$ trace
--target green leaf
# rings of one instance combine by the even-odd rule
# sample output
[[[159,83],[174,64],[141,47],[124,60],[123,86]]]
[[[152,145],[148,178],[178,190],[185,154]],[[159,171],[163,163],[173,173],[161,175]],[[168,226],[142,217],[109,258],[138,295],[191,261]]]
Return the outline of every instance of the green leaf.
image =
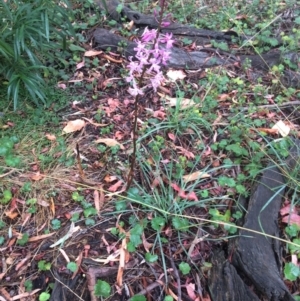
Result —
[[[39,271],[49,271],[51,268],[51,263],[49,262],[44,261],[46,260],[40,260],[38,263],[38,267]]]
[[[5,240],[4,236],[0,236],[0,245],[2,245],[3,244]]]
[[[300,246],[299,247],[291,244],[288,244],[288,247],[291,253],[295,253],[300,251]],[[300,245],[300,240],[300,239],[293,239],[293,240],[292,242],[298,245]]]
[[[5,162],[8,166],[13,167],[18,167],[20,165],[21,161],[19,157],[10,155],[6,157],[5,158]]]
[[[35,205],[37,203],[37,199],[36,198],[33,198],[26,200],[26,205],[30,205],[28,206],[32,205]]]
[[[18,245],[24,246],[28,241],[29,237],[28,233],[24,233],[22,236],[22,238],[17,240],[17,244],[20,244]]]
[[[61,221],[57,219],[53,219],[51,222],[52,227],[55,231],[56,230],[60,229],[61,225]]]
[[[234,234],[237,233],[238,230],[235,226],[235,224],[231,223],[227,221],[227,223],[230,225],[224,225],[224,229],[230,233],[230,234]]]
[[[46,292],[42,292],[39,297],[39,301],[48,301],[50,298],[50,294]]]
[[[135,295],[128,300],[130,301],[146,301],[146,297],[143,295]]]
[[[33,282],[30,280],[26,280],[24,283],[25,291],[28,292],[32,291],[33,287]]]
[[[169,295],[167,295],[166,297],[165,295],[164,301],[173,301],[173,297]]]
[[[131,253],[136,251],[136,248],[134,243],[130,241],[127,243],[127,248],[128,252],[132,252]]]
[[[79,46],[73,44],[72,43],[69,47],[70,50],[74,52],[77,51],[85,52],[85,49]]]
[[[98,280],[95,286],[95,288],[94,292],[97,297],[104,297],[106,298],[110,296],[111,292],[111,286],[107,282],[100,280]]]
[[[75,201],[80,202],[84,200],[84,197],[79,194],[79,192],[75,191],[77,192],[73,192],[72,195],[72,199]]]
[[[87,217],[97,215],[97,211],[94,207],[90,207],[84,210],[84,216]]]
[[[290,225],[285,228],[285,232],[290,236],[288,237],[296,237],[298,234],[300,230],[300,227],[296,224],[292,224]]]
[[[189,226],[190,226],[188,219],[179,217],[173,217],[172,220],[172,224],[176,230],[185,231],[187,231]]]
[[[86,218],[85,223],[86,226],[91,226],[95,225],[95,220],[91,218]]]
[[[235,187],[236,185],[236,184],[235,180],[226,176],[221,176],[220,178],[219,176],[218,182],[220,186],[224,187],[226,186],[231,187]]]
[[[72,272],[75,272],[78,268],[77,264],[74,262],[70,262],[67,264],[67,268]]]
[[[149,253],[146,253],[145,256],[146,261],[150,263],[153,263],[157,261],[158,259],[158,255]]]
[[[295,265],[291,262],[287,263],[286,262],[284,269],[284,275],[287,280],[294,281],[298,278],[300,274],[300,270],[298,266]]]
[[[79,220],[80,214],[81,213],[75,212],[76,213],[72,214],[72,216],[70,220],[73,222],[75,222]]]
[[[191,269],[189,264],[184,262],[181,262],[179,265],[179,269],[182,273],[183,275],[187,275],[190,271]]]
[[[2,220],[0,220],[0,229],[4,228],[6,225],[6,223]]]
[[[116,209],[117,211],[121,211],[126,210],[127,204],[127,202],[125,201],[117,201],[115,204]]]
[[[154,230],[159,231],[164,227],[166,222],[165,219],[166,218],[160,217],[156,217],[151,220],[151,226]]]

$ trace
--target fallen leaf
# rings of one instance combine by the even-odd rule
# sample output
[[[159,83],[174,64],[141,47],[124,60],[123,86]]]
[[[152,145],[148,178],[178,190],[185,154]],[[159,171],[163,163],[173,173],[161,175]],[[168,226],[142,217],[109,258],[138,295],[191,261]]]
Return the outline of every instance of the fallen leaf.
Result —
[[[277,130],[280,134],[283,137],[289,136],[288,135],[290,131],[290,127],[285,124],[282,120],[280,120],[271,128]]]
[[[193,300],[196,300],[197,297],[195,293],[195,284],[191,283],[190,283],[186,285],[186,288],[188,296]]]
[[[145,236],[144,231],[142,234],[142,240],[144,248],[147,252],[150,252],[151,247],[152,249],[153,244],[148,242]]]
[[[285,216],[282,218],[282,222],[288,224],[295,224],[299,226],[300,226],[300,216],[298,214],[292,213],[289,215]]]
[[[179,109],[186,109],[196,105],[196,104],[192,99],[184,98],[172,98],[168,96],[164,96],[164,97],[167,101],[167,105],[168,104],[172,107],[177,107],[177,105]]]
[[[51,232],[53,233],[44,234],[36,236],[30,237],[28,240],[28,242],[33,242],[38,241],[52,236],[57,233],[55,232]]]
[[[85,121],[80,119],[76,119],[78,120],[73,120],[68,122],[66,126],[64,127],[63,132],[66,133],[70,133],[81,130],[85,125]]]
[[[187,76],[186,75],[182,70],[171,70],[167,72],[167,76],[168,76],[170,80],[175,81],[179,79],[183,79]]]
[[[56,140],[56,136],[52,134],[46,134],[45,136],[48,140],[53,141],[55,141]]]
[[[218,95],[217,99],[219,99],[217,100],[221,102],[224,101],[232,99],[231,98],[229,94],[221,94],[219,95]]]
[[[55,204],[53,199],[51,196],[50,201],[50,209],[52,213],[53,216],[55,216]]]
[[[174,143],[176,139],[176,137],[173,133],[169,133],[167,134],[170,140],[171,139]]]
[[[96,140],[95,143],[103,143],[108,146],[110,147],[114,146],[118,146],[117,145],[123,150],[126,148],[116,140],[115,139],[107,138],[100,138]]]
[[[39,173],[41,172],[38,172],[36,173],[29,178],[33,179],[31,180],[38,181],[44,178],[44,175],[42,174]]]
[[[118,182],[108,188],[108,191],[112,192],[116,192],[118,189],[123,183],[122,179],[121,181],[120,179]]]
[[[16,209],[11,209],[13,210],[6,211],[5,214],[8,218],[13,219],[14,219],[18,216],[18,212],[16,211],[14,210]]]
[[[174,147],[180,151],[178,153],[183,155],[184,156],[188,159],[194,159],[194,157],[195,157],[193,153],[189,151],[182,147],[178,146]]]
[[[291,206],[291,204],[290,204],[286,205],[287,206],[281,208],[280,211],[280,215],[283,216],[287,215],[288,214],[297,213],[295,209],[295,206]]]
[[[106,175],[104,179],[106,183],[107,181],[108,183],[113,181],[117,180],[117,177],[115,176]]]
[[[85,62],[83,61],[79,63],[76,65],[76,70],[80,69],[85,66]]]
[[[183,176],[183,181],[186,183],[200,179],[206,178],[210,178],[211,176],[211,175],[205,172],[201,171],[197,171],[195,172],[194,172],[190,174]]]
[[[182,189],[175,183],[171,183],[171,187],[176,191],[178,192],[178,196],[183,199],[198,201],[198,199],[195,193],[196,192],[191,192],[187,193]]]
[[[256,130],[263,132],[267,134],[273,135],[277,135],[278,133],[278,129],[274,128],[275,129],[271,128],[273,129],[267,128],[258,128],[255,130],[254,128],[253,131],[257,131]]]
[[[84,56],[88,57],[95,56],[96,56],[103,53],[103,51],[89,50],[90,51],[86,51],[84,54]]]
[[[78,226],[75,227],[74,223],[72,222],[69,230],[66,235],[65,235],[53,244],[49,246],[51,247],[49,248],[52,248],[58,245],[62,244],[68,239],[76,232],[80,230],[80,227]]]
[[[57,85],[59,89],[60,88],[64,90],[67,88],[66,84],[62,83],[58,83]]]

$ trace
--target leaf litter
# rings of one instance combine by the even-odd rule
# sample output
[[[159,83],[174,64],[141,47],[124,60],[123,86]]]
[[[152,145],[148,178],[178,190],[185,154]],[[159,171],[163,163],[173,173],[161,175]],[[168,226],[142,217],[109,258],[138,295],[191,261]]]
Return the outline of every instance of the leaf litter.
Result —
[[[87,286],[81,280],[81,287],[76,290],[77,294],[95,301],[94,290],[96,278],[109,279],[117,292],[128,297],[122,286],[130,292],[149,294],[149,298],[156,299],[160,292],[165,291],[176,300],[180,294],[185,300],[210,301],[208,292],[204,289],[205,281],[197,279],[193,274],[183,278],[176,267],[182,260],[199,266],[208,261],[213,244],[209,241],[225,234],[211,225],[204,226],[205,231],[197,238],[189,232],[199,233],[200,228],[195,225],[186,225],[179,219],[174,223],[192,230],[180,232],[181,242],[177,239],[178,232],[169,221],[160,230],[160,234],[170,245],[170,255],[167,247],[159,248],[157,244],[157,232],[139,225],[145,222],[153,222],[157,216],[151,212],[144,213],[140,203],[146,196],[132,193],[132,198],[136,198],[137,204],[126,199],[126,210],[115,213],[115,204],[126,187],[128,168],[126,151],[131,149],[134,102],[124,88],[118,86],[120,64],[124,63],[122,59],[109,56],[101,51],[90,49],[84,53],[85,58],[96,56],[100,59],[99,66],[109,63],[109,67],[104,77],[94,70],[89,70],[82,61],[72,79],[59,85],[62,89],[78,80],[88,84],[97,78],[97,84],[89,94],[86,101],[70,105],[71,118],[81,113],[80,119],[70,120],[62,127],[63,134],[71,134],[68,139],[69,149],[66,156],[74,159],[76,155],[71,151],[78,142],[80,146],[80,160],[84,172],[84,180],[79,168],[74,164],[67,168],[58,163],[50,173],[40,168],[29,177],[32,189],[24,195],[19,192],[28,179],[28,174],[6,173],[7,183],[13,183],[14,196],[5,209],[6,220],[21,231],[12,231],[5,245],[0,247],[3,257],[0,278],[5,281],[0,293],[8,296],[7,288],[19,277],[41,282],[40,288],[28,293],[20,293],[14,288],[14,300],[28,297],[47,287],[47,278],[56,279],[50,272],[37,272],[37,264],[41,259],[52,263],[52,268],[58,271],[64,281],[86,274]],[[177,133],[171,128],[165,132],[157,126],[153,136],[146,134],[152,122],[168,122],[174,113],[168,109],[177,107],[180,111],[200,107],[191,97],[173,97],[160,93],[154,95],[150,92],[139,104],[139,127],[144,138],[140,146],[145,155],[142,162],[147,161],[148,177],[138,165],[135,181],[147,190],[150,196],[149,204],[154,207],[155,195],[167,191],[165,196],[171,196],[171,206],[186,206],[183,212],[185,216],[209,218],[208,206],[200,201],[207,194],[212,197],[232,195],[232,187],[218,183],[217,178],[223,174],[233,179],[237,172],[234,167],[226,170],[215,168],[231,156],[210,148],[213,142],[220,141],[218,130],[227,122],[228,109],[235,103],[235,92],[217,94],[218,112],[211,120],[215,133],[202,129],[199,141],[190,141],[197,128]],[[261,142],[258,132],[262,132],[271,137],[288,136],[291,128],[284,123],[282,113],[266,112],[249,113],[251,118],[267,119],[267,126],[253,128],[251,139]],[[298,211],[289,204],[280,211],[282,223],[300,225]],[[84,212],[92,204],[96,207],[95,224],[86,226],[83,215],[76,226],[71,220],[76,213]],[[145,260],[145,252],[159,254],[165,252],[167,271],[157,262],[151,264]],[[26,214],[28,207],[25,202],[30,196],[42,191],[38,197],[38,212]],[[181,161],[183,172],[171,183],[166,175],[168,163],[174,164],[173,173],[179,165]],[[49,218],[61,220],[63,226],[55,232],[43,233]],[[168,71],[172,80],[185,80],[186,84],[197,84],[182,71]],[[74,272],[68,271],[66,265],[69,260],[78,263],[78,269]],[[134,239],[140,240],[137,253],[128,251]],[[223,211],[232,206],[228,196],[220,204]],[[45,134],[46,139],[57,146],[58,137],[52,134]],[[17,245],[18,239],[22,239],[22,233],[29,233],[28,241],[23,245]],[[158,153],[154,150],[161,143],[155,135],[164,137]],[[93,92],[101,92],[104,96],[93,99]],[[110,153],[113,147],[121,148],[115,156]],[[140,226],[138,235],[131,232],[135,225]],[[170,81],[169,91],[174,90],[174,84]],[[64,155],[56,151],[57,160]],[[251,95],[244,95],[251,104]],[[133,224],[130,220],[131,216],[137,217]],[[299,264],[297,258],[293,257],[293,263]],[[203,152],[198,156],[201,143]],[[214,166],[208,173],[207,166]],[[47,192],[55,192],[50,198]],[[204,97],[206,90],[199,94]],[[194,162],[190,167],[187,162]],[[240,151],[236,145],[235,152]],[[170,279],[165,278],[167,272]],[[160,156],[158,162],[155,156]]]

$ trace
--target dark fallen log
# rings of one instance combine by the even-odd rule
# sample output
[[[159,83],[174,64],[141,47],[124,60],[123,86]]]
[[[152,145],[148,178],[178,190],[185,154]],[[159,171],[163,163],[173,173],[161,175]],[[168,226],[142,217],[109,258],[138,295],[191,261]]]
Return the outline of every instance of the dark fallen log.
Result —
[[[187,37],[198,44],[202,45],[210,42],[211,40],[232,42],[232,37],[238,37],[237,33],[233,31],[223,32],[211,31],[213,30],[200,29],[190,26],[184,25],[176,22],[172,22],[168,27],[160,29],[163,34],[167,32],[177,36],[178,37]],[[126,17],[128,21],[133,21],[135,25],[142,29],[146,27],[151,28],[158,28],[158,22],[157,18],[151,15],[147,15],[134,10],[126,6],[122,5],[122,9],[120,13],[117,12],[117,8],[120,4],[120,2],[116,0],[111,0],[106,2],[108,13],[111,18],[120,23],[122,17]],[[95,1],[100,7],[101,10],[105,9],[102,1]],[[243,37],[244,40],[247,37]]]
[[[173,47],[171,51],[171,57],[168,63],[167,67],[184,69],[197,70],[201,68],[208,68],[216,66],[221,66],[233,64],[240,65],[250,62],[251,68],[258,70],[267,71],[275,65],[278,65],[288,58],[292,64],[297,65],[299,58],[299,53],[281,53],[279,50],[260,55],[236,55],[233,53],[225,52],[218,49],[202,47],[213,40],[231,43],[235,39],[246,39],[246,37],[239,37],[234,31],[224,32],[220,32],[202,29],[197,28],[176,23],[172,23],[168,27],[160,29],[162,33],[172,33],[177,40],[182,37],[186,37],[194,42],[198,46],[202,46],[201,50],[188,52],[178,47]],[[158,23],[155,17],[140,13],[126,6],[122,6],[122,10],[118,13],[116,9],[120,3],[116,0],[106,1],[108,10],[110,17],[119,22],[123,16],[132,21],[140,30],[140,35],[145,27],[154,28],[158,28]],[[125,46],[123,50],[126,58],[135,57],[135,43],[118,36],[104,29],[98,29],[93,32],[93,47],[105,50],[109,47],[114,51],[120,50],[119,43],[121,41],[126,42],[127,46]],[[300,74],[287,69],[284,73],[281,80],[284,85],[296,88],[300,87]],[[102,1],[98,1],[99,9],[104,9]]]
[[[257,69],[265,71],[269,70],[272,66],[280,64],[282,60],[281,54],[279,52],[275,51],[262,55],[234,56],[228,53],[220,52],[217,50],[207,49],[203,49],[200,51],[196,51],[188,52],[180,48],[174,47],[171,51],[170,59],[167,63],[167,67],[174,68],[196,70],[203,68],[208,68],[216,66],[223,66],[237,64],[243,65],[245,63],[249,61],[253,69]],[[105,50],[109,48],[114,52],[120,51],[120,41],[123,45],[127,45],[122,49],[122,54],[129,60],[131,56],[134,60],[136,51],[133,49],[136,47],[136,43],[123,38],[105,29],[99,28],[93,32],[93,47],[96,49],[100,49]],[[287,69],[281,79],[283,85],[298,88],[300,87],[300,74]],[[291,58],[293,63],[296,63],[298,59],[298,55],[293,55]]]
[[[259,300],[282,301],[291,301],[295,300],[282,280],[282,266],[280,242],[273,238],[268,237],[262,234],[254,233],[245,230],[241,230],[237,239],[233,240],[229,246],[230,260],[224,258],[224,254],[218,250],[214,252],[213,260],[214,266],[210,273],[209,285],[212,301],[237,300]],[[263,174],[258,184],[250,198],[248,208],[243,227],[277,237],[279,237],[278,219],[278,215],[281,205],[286,184],[283,169],[270,164]],[[300,154],[300,142],[297,140],[295,146],[291,149],[289,157],[286,162],[286,167],[289,174],[295,167]],[[249,290],[250,285],[253,289],[255,296],[248,299],[250,295]],[[219,290],[226,292],[226,296],[219,294]]]

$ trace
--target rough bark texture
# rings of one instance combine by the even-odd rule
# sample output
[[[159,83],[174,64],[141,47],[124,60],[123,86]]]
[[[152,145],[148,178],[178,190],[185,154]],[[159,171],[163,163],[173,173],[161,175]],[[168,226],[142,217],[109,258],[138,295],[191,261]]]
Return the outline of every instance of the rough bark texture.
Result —
[[[247,300],[293,301],[294,299],[285,285],[282,279],[280,242],[273,238],[260,234],[243,230],[239,232],[239,237],[231,243],[229,249],[230,259],[225,259],[223,251],[218,250],[214,252],[213,261],[214,268],[212,269],[209,280],[209,285],[212,301]],[[243,227],[277,237],[279,237],[279,230],[277,222],[278,216],[287,179],[283,175],[291,173],[299,161],[300,151],[300,143],[298,139],[291,150],[289,158],[287,159],[285,168],[280,169],[272,164],[270,164],[263,174],[257,186],[251,195]],[[249,291],[250,286],[255,290]]]
[[[198,46],[203,46],[202,50],[188,52],[178,47],[173,47],[171,51],[171,58],[168,63],[167,67],[175,68],[190,69],[196,70],[202,68],[207,68],[220,65],[230,65],[228,64],[242,65],[246,62],[250,62],[252,68],[266,72],[275,65],[282,63],[284,59],[289,59],[293,64],[297,65],[299,58],[299,53],[282,53],[278,50],[273,50],[268,53],[261,55],[243,55],[239,56],[232,53],[222,51],[215,48],[205,48],[204,46],[214,40],[219,42],[223,41],[230,44],[235,39],[246,40],[246,36],[239,36],[234,31],[222,32],[196,28],[191,26],[184,25],[177,23],[173,23],[167,27],[160,29],[162,33],[166,32],[171,33],[179,42],[182,37],[190,39]],[[126,17],[129,20],[134,22],[135,26],[140,30],[140,35],[145,27],[154,28],[158,28],[158,23],[155,17],[140,13],[129,8],[124,5],[120,13],[115,10],[120,3],[116,0],[110,1],[106,1],[108,10],[110,17],[120,23],[122,17]],[[111,32],[104,29],[98,28],[93,32],[93,42],[95,48],[106,50],[107,47],[111,47],[112,51],[116,51],[120,48],[118,44],[121,41],[126,41],[127,45],[123,50],[126,58],[134,57],[135,53],[135,43],[127,40],[116,35]],[[283,85],[298,88],[300,87],[300,74],[287,69],[281,79]],[[102,1],[98,1],[99,9],[104,9]]]

